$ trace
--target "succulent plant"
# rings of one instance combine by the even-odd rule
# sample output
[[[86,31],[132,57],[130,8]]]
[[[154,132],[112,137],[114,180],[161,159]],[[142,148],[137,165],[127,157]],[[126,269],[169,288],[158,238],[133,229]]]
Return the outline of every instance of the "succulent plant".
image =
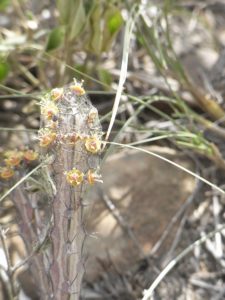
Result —
[[[84,263],[82,252],[84,246],[85,232],[83,225],[83,212],[85,193],[88,187],[101,180],[99,169],[102,131],[97,110],[93,107],[86,94],[81,82],[75,81],[71,84],[62,88],[56,88],[45,95],[40,103],[41,109],[41,124],[38,136],[40,151],[39,155],[35,151],[28,149],[18,152],[8,152],[5,161],[5,166],[1,168],[0,175],[4,181],[14,180],[18,181],[20,176],[26,174],[28,165],[38,158],[41,166],[29,179],[15,189],[12,197],[20,219],[19,228],[28,253],[30,270],[40,295],[40,299],[56,299],[60,300],[69,299],[79,299],[81,290],[81,284],[84,271]]]

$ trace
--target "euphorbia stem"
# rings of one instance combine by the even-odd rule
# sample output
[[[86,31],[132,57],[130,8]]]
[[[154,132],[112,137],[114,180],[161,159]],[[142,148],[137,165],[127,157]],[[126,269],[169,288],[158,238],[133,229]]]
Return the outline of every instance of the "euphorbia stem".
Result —
[[[52,229],[50,232],[51,250],[51,260],[49,266],[49,276],[51,280],[53,299],[58,300],[79,300],[81,291],[81,284],[84,271],[82,256],[82,252],[85,236],[83,225],[82,216],[83,207],[82,200],[85,195],[85,191],[88,184],[93,184],[97,175],[96,173],[99,163],[100,139],[102,134],[97,112],[86,97],[82,84],[75,82],[73,84],[63,89],[55,89],[42,100],[42,127],[39,133],[40,145],[47,150],[47,154],[53,155],[53,161],[49,168],[49,173],[55,186],[53,190],[57,191],[53,194],[52,207],[52,216],[53,214]]]

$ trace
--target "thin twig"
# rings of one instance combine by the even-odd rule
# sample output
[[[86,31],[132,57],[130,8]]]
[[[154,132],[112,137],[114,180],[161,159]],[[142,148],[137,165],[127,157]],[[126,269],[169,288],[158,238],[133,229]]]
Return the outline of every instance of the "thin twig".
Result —
[[[6,239],[6,234],[8,230],[7,230],[0,228],[0,236],[1,242],[5,256],[7,263],[7,268],[6,273],[8,277],[9,281],[10,288],[7,288],[7,289],[9,293],[10,300],[13,300],[16,295],[16,289],[14,285],[13,274],[11,265],[11,261],[9,253],[8,248],[5,241]]]

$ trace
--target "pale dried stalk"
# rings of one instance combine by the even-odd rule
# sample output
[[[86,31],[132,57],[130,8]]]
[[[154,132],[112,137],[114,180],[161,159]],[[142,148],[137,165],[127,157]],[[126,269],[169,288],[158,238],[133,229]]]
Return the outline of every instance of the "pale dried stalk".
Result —
[[[38,235],[38,224],[34,222],[33,215],[33,208],[31,203],[32,201],[32,196],[28,197],[26,192],[23,187],[19,187],[14,191],[13,200],[14,204],[20,219],[18,223],[20,230],[20,232],[25,244],[28,255],[33,251],[35,246],[38,246],[39,242],[40,235]],[[34,282],[37,286],[38,291],[43,299],[50,299],[51,294],[51,290],[49,286],[47,275],[45,271],[44,262],[44,254],[40,252],[36,255],[32,256],[30,263],[32,273],[34,277]]]

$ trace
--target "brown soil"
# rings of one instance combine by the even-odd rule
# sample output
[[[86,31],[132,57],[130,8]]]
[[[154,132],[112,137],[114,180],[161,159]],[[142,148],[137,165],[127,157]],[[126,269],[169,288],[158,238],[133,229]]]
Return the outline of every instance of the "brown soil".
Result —
[[[87,230],[94,236],[87,239],[86,246],[89,258],[86,269],[86,279],[93,280],[102,272],[102,264],[107,265],[110,258],[113,263],[120,271],[128,268],[144,255],[147,255],[153,246],[161,236],[171,219],[193,190],[194,186],[194,180],[191,176],[166,162],[159,159],[138,151],[128,151],[126,150],[109,157],[103,167],[102,171],[104,183],[89,194],[91,204],[87,214],[88,223]],[[189,169],[193,168],[192,162],[183,156],[168,148],[152,147],[147,148]],[[115,206],[113,212],[119,213],[122,219],[125,224],[119,224],[112,212],[105,205],[104,197],[112,202]],[[171,232],[170,237],[163,249],[161,255],[166,253],[168,246],[173,238],[173,232]],[[129,234],[129,229],[133,232],[134,238]],[[103,192],[99,191],[101,188]]]

